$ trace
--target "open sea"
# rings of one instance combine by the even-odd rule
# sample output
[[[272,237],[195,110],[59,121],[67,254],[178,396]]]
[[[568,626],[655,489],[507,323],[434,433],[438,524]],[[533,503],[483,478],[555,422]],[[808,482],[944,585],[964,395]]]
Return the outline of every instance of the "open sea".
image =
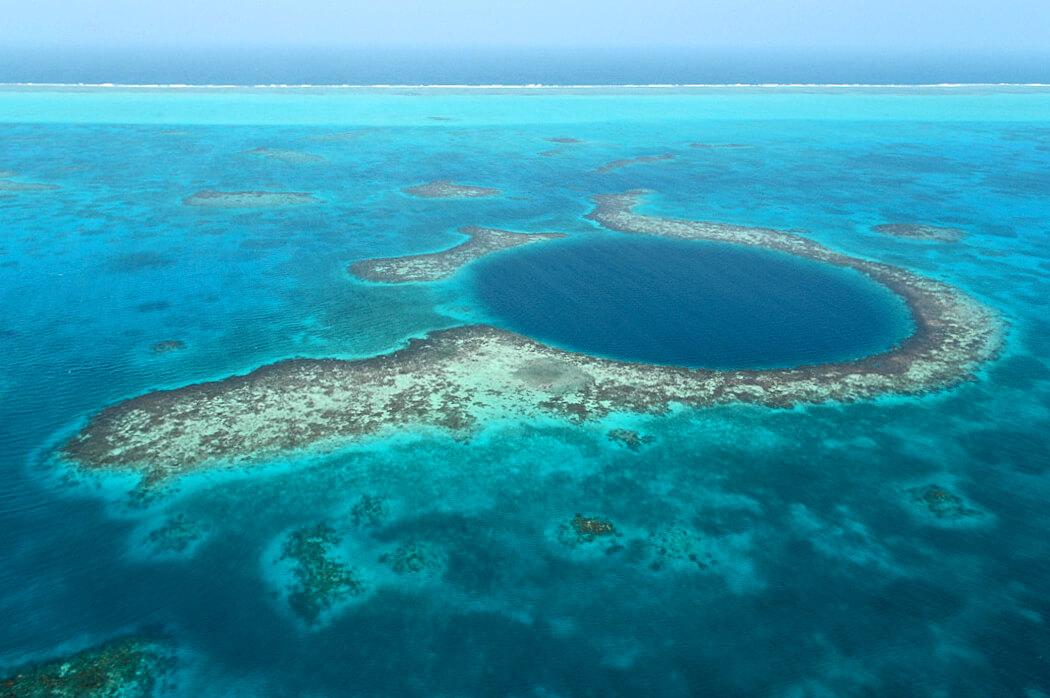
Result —
[[[176,647],[177,665],[157,693],[190,696],[1019,696],[1050,694],[1050,87],[286,88],[105,88],[0,86],[0,183],[0,196],[0,679],[22,664],[60,657],[129,633],[164,636]],[[783,408],[733,405],[655,415],[617,414],[599,422],[491,421],[468,438],[408,429],[326,454],[290,454],[262,467],[186,477],[144,500],[125,477],[83,476],[54,463],[54,450],[104,406],[151,391],[224,378],[290,357],[357,359],[395,350],[434,330],[484,321],[561,347],[626,360],[728,369],[792,366],[858,358],[893,346],[915,329],[899,298],[858,274],[752,248],[649,240],[604,230],[587,219],[593,195],[646,188],[645,214],[788,230],[850,255],[896,265],[956,286],[997,311],[1009,325],[1003,352],[971,381],[935,394]],[[304,623],[287,601],[289,576],[280,552],[290,532],[322,523],[341,532],[340,552],[368,590],[315,623]],[[523,232],[562,232],[566,239],[502,251],[434,283],[386,284],[357,280],[346,270],[357,260],[432,252],[460,244],[471,225]],[[183,203],[203,190],[310,192],[320,204],[274,208],[206,208]],[[402,189],[437,179],[500,189],[500,196],[463,200],[413,198]],[[882,223],[921,223],[964,230],[957,243],[920,242],[878,234]],[[566,541],[564,528],[578,512],[614,523],[615,544]],[[433,563],[403,574],[391,572],[390,555],[408,540],[421,545]],[[170,521],[191,522],[189,544],[165,548],[153,534]],[[933,486],[955,493],[959,510],[946,513],[915,494]],[[608,436],[615,427],[645,435],[633,448]],[[360,502],[383,503],[362,519]],[[43,71],[38,81],[76,82]]]

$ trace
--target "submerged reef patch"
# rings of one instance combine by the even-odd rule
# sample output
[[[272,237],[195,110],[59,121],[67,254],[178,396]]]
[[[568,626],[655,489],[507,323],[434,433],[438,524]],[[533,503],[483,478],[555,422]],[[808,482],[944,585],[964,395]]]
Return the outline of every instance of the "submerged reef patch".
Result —
[[[951,243],[958,242],[966,236],[965,231],[957,228],[936,226],[924,224],[913,224],[894,223],[873,226],[873,230],[881,234],[905,239]]]
[[[605,539],[610,539],[620,536],[612,522],[607,519],[594,516],[585,516],[577,512],[570,521],[561,524],[556,531],[557,540],[562,544],[571,548]]]
[[[699,570],[704,570],[718,563],[710,546],[697,532],[679,525],[675,525],[664,529],[650,532],[648,542],[657,557],[650,563],[650,569],[655,570],[661,569],[670,562],[686,562],[696,566]]]
[[[293,164],[319,164],[327,161],[323,156],[290,149],[279,149],[260,147],[245,152],[246,155],[265,159]]]
[[[246,191],[234,191],[228,192],[209,190],[204,190],[184,199],[183,203],[189,206],[219,208],[242,208],[296,206],[322,203],[313,194],[302,192]]]
[[[57,190],[61,187],[52,184],[32,182],[21,182],[8,179],[0,179],[0,193],[36,192],[43,191],[52,191]]]
[[[609,440],[621,444],[629,449],[633,451],[637,451],[643,446],[652,443],[654,439],[651,435],[642,435],[636,431],[620,428],[609,430],[607,435]]]
[[[205,533],[201,525],[180,513],[168,519],[158,527],[150,531],[146,537],[146,541],[155,552],[162,554],[182,555],[190,553],[203,538]]]
[[[971,378],[980,365],[998,355],[1005,327],[996,313],[950,285],[892,266],[849,256],[802,237],[769,229],[643,216],[633,211],[640,193],[596,197],[597,208],[589,217],[603,226],[621,232],[759,246],[857,270],[894,291],[904,300],[914,319],[915,332],[890,350],[853,361],[764,370],[712,370],[619,361],[569,352],[489,325],[468,325],[434,332],[392,353],[359,360],[290,359],[218,381],[147,393],[105,408],[61,448],[60,455],[83,469],[141,472],[145,488],[199,469],[260,462],[287,451],[306,448],[333,449],[361,439],[408,428],[437,428],[465,437],[489,420],[558,417],[577,422],[602,418],[614,412],[665,413],[673,403],[699,407],[739,402],[786,408],[801,403],[863,400],[889,393],[915,395],[946,388]]]
[[[378,561],[385,564],[395,573],[399,575],[439,574],[444,568],[445,563],[441,551],[426,543],[416,541],[399,545],[393,552],[381,556]]]
[[[143,251],[115,255],[109,259],[107,266],[110,271],[122,273],[130,273],[172,266],[176,262],[173,258],[157,252]]]
[[[640,156],[632,158],[620,159],[612,161],[596,169],[597,173],[604,174],[612,172],[622,168],[640,164],[648,164],[667,160],[674,159],[674,155],[670,153],[650,156]]]
[[[468,236],[468,240],[454,247],[438,252],[407,256],[364,260],[355,263],[349,268],[350,274],[366,280],[390,283],[423,282],[439,280],[450,276],[463,266],[474,260],[497,251],[535,242],[566,237],[559,233],[520,233],[477,227],[467,227],[459,231]]]
[[[351,509],[351,518],[354,525],[358,527],[376,527],[382,524],[388,515],[388,509],[385,497],[365,493],[360,497]]]
[[[171,340],[165,340],[154,343],[151,347],[151,352],[159,354],[163,354],[175,352],[185,349],[186,345],[183,341],[173,339]]]
[[[979,516],[981,512],[967,505],[963,498],[945,487],[937,484],[924,485],[906,490],[909,500],[924,513],[937,519],[947,521],[951,521]]]
[[[290,534],[281,549],[280,560],[291,562],[294,581],[287,589],[289,607],[309,625],[317,625],[323,616],[339,603],[362,592],[363,586],[346,563],[338,559],[332,552],[341,543],[341,535],[332,527],[323,522],[313,526],[297,529]]]
[[[411,196],[422,198],[457,199],[468,199],[498,196],[502,193],[499,189],[460,184],[447,180],[439,180],[403,189],[403,192]]]
[[[747,144],[735,143],[715,143],[695,142],[690,144],[690,147],[696,149],[739,149],[752,147]]]
[[[7,698],[108,698],[114,697],[139,698],[153,695],[160,680],[174,668],[174,659],[170,647],[163,643],[138,637],[125,637],[64,657],[41,663],[26,665],[4,673],[5,678],[0,679],[0,696]]]

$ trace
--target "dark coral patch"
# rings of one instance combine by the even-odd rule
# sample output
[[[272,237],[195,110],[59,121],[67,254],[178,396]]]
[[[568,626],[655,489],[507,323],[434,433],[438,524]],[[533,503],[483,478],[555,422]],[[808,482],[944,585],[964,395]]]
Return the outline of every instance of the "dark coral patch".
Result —
[[[497,196],[501,194],[500,189],[460,184],[447,180],[439,180],[428,183],[414,186],[404,189],[403,192],[411,196],[422,198],[449,199],[471,199]]]
[[[640,434],[636,431],[618,428],[609,431],[607,435],[609,440],[620,444],[633,451],[638,451],[642,446],[650,444],[653,440],[652,435],[644,435]]]
[[[362,583],[348,566],[333,556],[333,549],[341,543],[342,536],[329,525],[322,523],[293,531],[281,548],[281,560],[292,561],[294,581],[288,589],[288,602],[292,610],[308,624],[313,625],[320,621],[323,614],[348,597],[359,594],[363,591]]]
[[[161,354],[176,352],[184,349],[186,345],[182,340],[166,340],[158,342],[152,345],[151,349],[154,353]]]
[[[132,698],[144,698],[153,694],[161,678],[173,669],[174,661],[170,648],[166,644],[136,637],[128,637],[111,641],[99,646],[87,649],[72,655],[42,663],[25,665],[14,669],[0,682],[0,694],[5,698],[111,698],[117,696]]]
[[[612,161],[598,168],[596,172],[602,174],[609,173],[630,166],[642,164],[649,164],[673,159],[675,156],[669,152],[664,154],[649,156],[640,156],[632,158],[621,159]]]
[[[965,237],[965,231],[957,228],[936,226],[924,224],[900,223],[875,225],[872,229],[883,235],[914,240],[951,243],[957,242]]]

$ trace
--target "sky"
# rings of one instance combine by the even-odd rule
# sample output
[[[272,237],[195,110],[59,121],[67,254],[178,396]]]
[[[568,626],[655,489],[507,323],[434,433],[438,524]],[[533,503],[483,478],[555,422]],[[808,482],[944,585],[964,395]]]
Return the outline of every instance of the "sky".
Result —
[[[848,48],[881,51],[941,50],[993,52],[1050,51],[1050,0],[350,0],[0,0],[0,45],[46,47],[204,46],[237,48],[246,46],[333,47],[442,47],[495,46],[511,48],[581,47],[799,48],[818,49]]]

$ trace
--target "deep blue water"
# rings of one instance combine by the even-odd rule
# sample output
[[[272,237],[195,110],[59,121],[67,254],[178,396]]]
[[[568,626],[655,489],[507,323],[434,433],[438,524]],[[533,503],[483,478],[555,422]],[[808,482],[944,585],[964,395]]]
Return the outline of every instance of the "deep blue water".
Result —
[[[877,353],[904,339],[911,329],[907,311],[898,297],[858,273],[778,253],[715,243],[690,243],[658,239],[610,238],[536,245],[512,254],[497,255],[476,266],[474,276],[482,303],[503,327],[573,350],[625,360],[725,369],[780,367],[846,360]]]
[[[53,656],[131,631],[162,629],[178,643],[182,660],[174,694],[190,696],[493,695],[522,696],[1037,696],[1050,694],[1050,320],[1050,90],[710,90],[574,92],[0,90],[0,169],[13,181],[51,183],[60,189],[0,194],[0,675],[21,661]],[[460,243],[464,224],[570,236],[558,249],[614,237],[585,220],[593,194],[649,188],[642,213],[787,229],[846,253],[901,266],[958,286],[1001,313],[1010,326],[1003,356],[964,385],[933,395],[783,409],[735,405],[654,415],[615,415],[599,423],[488,423],[469,441],[414,431],[309,458],[292,455],[261,471],[190,479],[151,503],[135,502],[126,480],[69,481],[47,462],[55,443],[103,406],[142,392],[228,376],[289,356],[356,357],[390,351],[429,331],[487,319],[469,271],[439,283],[390,286],[354,281],[346,267],[359,259],[442,250]],[[283,603],[273,552],[288,530],[325,520],[345,533],[344,553],[369,581],[369,594],[321,628],[304,630]],[[181,204],[195,190],[263,188],[313,192],[324,204],[281,210],[205,210]],[[609,517],[623,534],[624,551],[565,547],[556,533],[576,512]],[[442,572],[413,579],[384,574],[381,556],[414,539],[445,555]],[[181,514],[207,531],[200,545],[182,557],[162,555],[144,541],[150,530]],[[406,197],[402,188],[443,177],[502,189],[504,196],[474,201],[428,201]],[[871,226],[896,220],[963,227],[968,237],[954,245],[923,244],[877,235]],[[680,559],[654,569],[651,537],[683,529],[697,549],[717,560],[704,568]],[[958,520],[931,517],[908,492],[932,483],[952,489],[974,513]],[[389,515],[373,529],[354,525],[348,511],[363,493],[386,497]],[[255,148],[290,149],[324,157],[310,164],[257,158]],[[654,439],[636,452],[608,439],[610,428],[633,429]],[[608,161],[668,152],[676,158],[599,174]],[[155,354],[155,341],[183,340],[180,352]],[[578,138],[572,147],[549,143],[550,137]],[[697,142],[747,148],[691,148]]]

